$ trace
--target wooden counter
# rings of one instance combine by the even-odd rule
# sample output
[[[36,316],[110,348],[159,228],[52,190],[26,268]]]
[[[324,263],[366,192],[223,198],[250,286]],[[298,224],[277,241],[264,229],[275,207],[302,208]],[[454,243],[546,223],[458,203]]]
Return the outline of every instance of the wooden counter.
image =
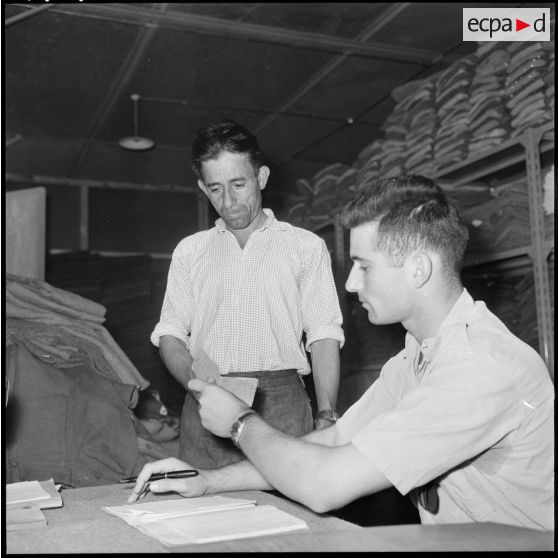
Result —
[[[362,528],[331,516],[315,514],[301,505],[266,492],[247,491],[222,493],[226,496],[254,499],[259,504],[271,504],[306,521],[310,530],[241,540],[174,547],[172,551],[189,553],[208,552],[275,552],[422,551],[507,551],[554,550],[554,534],[490,523],[437,526],[405,525]],[[110,485],[61,491],[64,508],[43,510],[49,526],[39,529],[6,533],[6,553],[161,553],[169,550],[120,519],[103,511],[103,506],[124,505],[133,485]],[[175,493],[163,495],[148,495],[143,501],[178,498]]]
[[[168,551],[168,549],[119,518],[108,514],[102,507],[124,505],[133,485],[117,485],[111,485],[62,490],[61,495],[64,504],[62,508],[42,510],[48,522],[48,526],[38,529],[15,531],[7,533],[5,550],[9,553],[57,553],[155,553]],[[324,533],[332,530],[355,531],[363,529],[353,524],[327,515],[316,514],[296,503],[265,492],[257,491],[221,493],[225,496],[253,499],[259,504],[271,504],[306,521],[311,532]],[[175,492],[163,495],[148,494],[141,502],[181,498]],[[196,551],[199,545],[195,545],[191,551]],[[293,534],[287,533],[286,539]]]

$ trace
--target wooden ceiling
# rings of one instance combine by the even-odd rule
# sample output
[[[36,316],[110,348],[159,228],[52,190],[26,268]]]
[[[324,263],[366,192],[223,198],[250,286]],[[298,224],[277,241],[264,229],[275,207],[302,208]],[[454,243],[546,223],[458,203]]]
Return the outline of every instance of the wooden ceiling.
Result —
[[[462,7],[519,6],[523,4],[382,3],[59,3],[4,3],[5,119],[5,172],[13,178],[48,177],[69,181],[92,180],[156,185],[194,186],[189,156],[194,130],[224,117],[236,119],[256,133],[272,168],[271,195],[282,195],[291,191],[296,177],[309,177],[333,162],[352,164],[362,149],[382,134],[380,127],[395,104],[391,92],[403,84],[435,73],[476,48],[476,44],[462,42]],[[133,134],[133,106],[130,94],[138,94],[139,135],[154,139],[155,147],[149,151],[133,152],[122,149],[117,141]]]

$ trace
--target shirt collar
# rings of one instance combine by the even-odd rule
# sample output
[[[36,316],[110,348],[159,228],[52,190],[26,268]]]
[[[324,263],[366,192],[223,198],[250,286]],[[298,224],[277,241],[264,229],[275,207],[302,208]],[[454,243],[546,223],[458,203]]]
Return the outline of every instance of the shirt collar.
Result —
[[[264,208],[263,211],[267,218],[265,222],[261,228],[256,231],[262,231],[268,228],[275,230],[286,230],[286,224],[281,222],[276,219],[272,210],[270,209]],[[215,225],[216,229],[220,232],[224,232],[228,230],[222,218],[220,218],[215,221]]]
[[[462,322],[467,313],[474,307],[474,300],[464,287],[462,293],[456,301],[449,312],[444,319],[436,335],[426,339],[420,345],[412,334],[407,332],[405,339],[405,350],[408,355],[416,355],[417,350],[421,351],[425,360],[430,361],[439,343],[443,330],[457,323]]]

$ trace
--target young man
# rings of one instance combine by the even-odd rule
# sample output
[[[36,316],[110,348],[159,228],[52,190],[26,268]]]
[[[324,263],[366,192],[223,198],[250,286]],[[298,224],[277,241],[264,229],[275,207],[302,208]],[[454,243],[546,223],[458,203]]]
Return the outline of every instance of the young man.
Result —
[[[494,522],[544,530],[553,530],[553,386],[543,361],[533,349],[513,335],[482,301],[474,301],[462,285],[459,277],[467,236],[466,228],[440,188],[431,181],[415,175],[378,180],[347,205],[342,218],[350,230],[350,249],[353,265],[345,287],[357,294],[372,324],[402,323],[407,331],[404,349],[385,364],[379,377],[369,389],[332,427],[295,439],[273,429],[237,399],[215,385],[195,380],[188,385],[199,393],[200,413],[203,425],[218,436],[232,437],[250,461],[220,470],[200,471],[199,477],[150,483],[150,491],[175,490],[186,497],[227,490],[274,488],[320,513],[335,509],[359,497],[394,486],[403,494],[409,494],[419,509],[422,523]],[[145,465],[129,501],[134,501],[147,489],[146,482],[152,473],[185,468],[189,465],[171,459]]]
[[[228,440],[214,436],[201,426],[196,399],[187,385],[197,370],[206,369],[210,360],[221,375],[259,378],[253,407],[270,425],[291,435],[300,436],[313,429],[312,410],[301,378],[311,372],[302,338],[306,333],[306,348],[311,354],[318,413],[314,425],[319,429],[334,423],[339,381],[339,349],[344,340],[341,315],[326,243],[313,233],[276,220],[271,210],[262,208],[262,192],[270,175],[255,137],[246,129],[233,121],[222,121],[199,131],[194,139],[192,151],[193,168],[199,178],[198,184],[220,216],[212,229],[194,234],[182,240],[173,253],[160,320],[151,336],[171,374],[187,389],[180,426],[180,457],[198,468],[216,468],[245,458]]]

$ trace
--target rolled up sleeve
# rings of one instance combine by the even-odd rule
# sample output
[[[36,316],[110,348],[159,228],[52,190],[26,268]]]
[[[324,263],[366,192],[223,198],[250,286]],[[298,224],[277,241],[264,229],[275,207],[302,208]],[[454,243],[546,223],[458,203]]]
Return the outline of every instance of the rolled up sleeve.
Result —
[[[308,245],[303,258],[303,270],[301,284],[301,292],[303,323],[303,328],[306,334],[306,350],[315,341],[328,338],[338,340],[342,348],[345,339],[342,327],[342,317],[331,265],[331,259],[325,243],[322,238],[316,237],[314,241]]]
[[[190,333],[192,309],[191,283],[189,279],[189,256],[183,240],[177,247],[173,254],[168,276],[167,285],[159,321],[150,336],[151,343],[158,347],[161,336],[170,335],[182,340],[190,349]]]

